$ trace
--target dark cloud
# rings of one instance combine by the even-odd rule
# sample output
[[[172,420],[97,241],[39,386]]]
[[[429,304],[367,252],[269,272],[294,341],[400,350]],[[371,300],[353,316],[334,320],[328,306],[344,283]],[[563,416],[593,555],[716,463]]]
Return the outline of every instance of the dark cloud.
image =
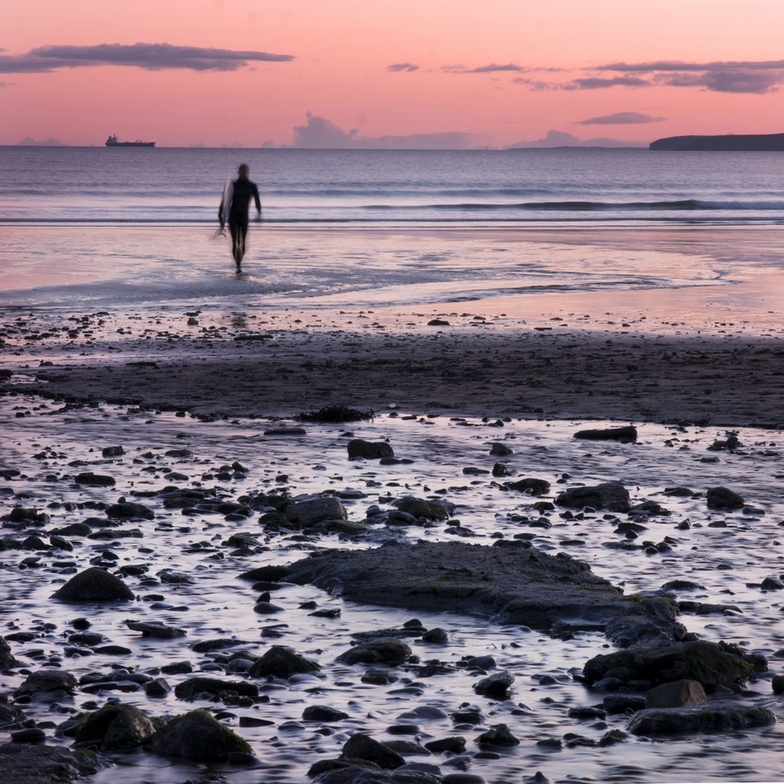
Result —
[[[485,146],[483,141],[478,135],[462,132],[451,132],[373,137],[360,136],[357,129],[346,131],[327,119],[307,112],[307,122],[294,128],[292,146],[296,148],[327,149],[464,149]]]
[[[147,70],[184,69],[199,71],[233,71],[246,67],[255,62],[282,62],[294,60],[293,56],[254,51],[236,51],[221,49],[172,45],[164,43],[156,44],[137,43],[132,45],[112,44],[103,44],[92,46],[50,46],[40,47],[20,55],[0,54],[0,73],[46,73],[62,68],[87,67],[105,65],[132,66]]]
[[[665,118],[652,116],[637,112],[620,112],[609,115],[596,117],[581,121],[576,122],[575,124],[584,126],[593,125],[614,125],[645,124],[663,121]]]
[[[646,143],[630,142],[609,138],[596,138],[584,140],[577,137],[570,133],[551,129],[544,138],[533,141],[524,141],[509,145],[507,149],[540,149],[564,147],[607,147],[611,148],[626,147],[647,147]]]
[[[400,63],[389,65],[387,68],[388,71],[393,72],[413,72],[419,70],[419,66],[411,63]]]

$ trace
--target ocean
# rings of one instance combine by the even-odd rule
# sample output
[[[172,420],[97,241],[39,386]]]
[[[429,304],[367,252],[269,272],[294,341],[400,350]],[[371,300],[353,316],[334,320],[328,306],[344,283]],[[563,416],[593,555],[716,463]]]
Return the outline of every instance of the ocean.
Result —
[[[385,151],[355,150],[0,147],[0,265],[0,305],[94,309],[201,306],[298,307],[440,307],[468,301],[525,315],[545,297],[567,295],[577,302],[632,292],[693,291],[746,283],[763,269],[769,274],[757,291],[768,296],[780,269],[780,233],[784,218],[784,156],[777,153],[692,153],[597,149],[489,151]],[[251,225],[243,276],[236,278],[226,238],[216,238],[218,204],[225,182],[244,161],[262,193],[264,223]],[[741,300],[754,313],[776,308],[745,293]]]

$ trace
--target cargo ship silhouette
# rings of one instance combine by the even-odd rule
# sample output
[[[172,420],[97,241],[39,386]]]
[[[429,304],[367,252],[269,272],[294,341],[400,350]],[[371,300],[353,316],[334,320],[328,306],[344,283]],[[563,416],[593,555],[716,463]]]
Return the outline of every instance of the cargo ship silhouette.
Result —
[[[110,135],[104,144],[108,147],[155,147],[155,141],[150,141],[146,142],[140,140],[119,142],[116,135]]]

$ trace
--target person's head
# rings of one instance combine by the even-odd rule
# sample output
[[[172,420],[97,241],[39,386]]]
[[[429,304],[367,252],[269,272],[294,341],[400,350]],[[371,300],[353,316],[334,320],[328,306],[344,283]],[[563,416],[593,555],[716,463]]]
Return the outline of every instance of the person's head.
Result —
[[[240,177],[248,177],[249,173],[249,167],[248,165],[243,163],[239,166],[238,173]]]

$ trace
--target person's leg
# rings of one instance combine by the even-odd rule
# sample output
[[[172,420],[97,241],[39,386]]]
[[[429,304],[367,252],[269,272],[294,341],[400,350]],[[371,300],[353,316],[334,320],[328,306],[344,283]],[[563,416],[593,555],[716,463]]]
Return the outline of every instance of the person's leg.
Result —
[[[245,223],[240,224],[239,231],[239,240],[238,244],[239,248],[239,258],[238,263],[240,263],[244,257],[246,246],[246,237],[248,229],[248,222],[243,222]]]
[[[229,224],[229,228],[232,241],[232,254],[235,262],[239,263],[238,258],[238,247],[240,231],[239,230],[239,225],[230,219]]]

